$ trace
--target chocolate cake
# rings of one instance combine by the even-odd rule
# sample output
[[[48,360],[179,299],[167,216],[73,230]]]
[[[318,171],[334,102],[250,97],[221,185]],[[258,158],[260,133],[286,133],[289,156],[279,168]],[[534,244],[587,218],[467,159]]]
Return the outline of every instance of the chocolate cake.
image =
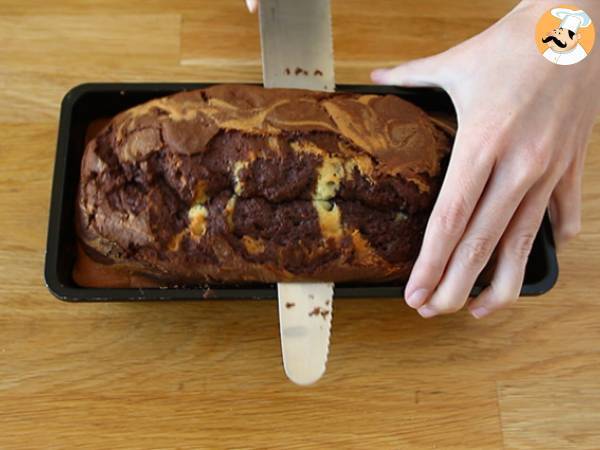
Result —
[[[151,277],[166,286],[210,282],[271,282],[297,280],[340,281],[380,281],[406,278],[418,253],[426,222],[439,189],[445,160],[451,145],[451,137],[434,123],[422,110],[398,97],[341,93],[330,93],[236,85],[218,85],[205,89],[185,92],[145,103],[117,115],[87,144],[82,162],[76,222],[80,242],[86,254],[96,261],[126,271]]]

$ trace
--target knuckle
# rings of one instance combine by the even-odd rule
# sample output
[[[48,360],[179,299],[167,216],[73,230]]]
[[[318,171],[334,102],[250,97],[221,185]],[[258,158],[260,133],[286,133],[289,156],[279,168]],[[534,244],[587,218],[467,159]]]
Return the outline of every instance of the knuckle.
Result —
[[[489,236],[479,236],[481,237],[472,238],[462,243],[459,254],[459,258],[463,264],[470,268],[478,268],[483,267],[488,260],[494,248],[494,242]]]
[[[492,309],[500,309],[509,306],[513,304],[518,300],[520,292],[520,285],[515,285],[511,287],[505,287],[498,289],[494,289],[494,294],[491,300],[492,305]]]
[[[507,307],[517,302],[518,297],[518,293],[514,293],[510,294],[509,293],[505,293],[505,294],[499,296],[495,299],[494,303],[495,309],[499,309]]]
[[[538,180],[544,175],[545,170],[538,167],[538,166],[529,164],[527,161],[518,165],[513,171],[513,175],[511,181],[509,181],[509,193],[513,193],[516,194],[524,191],[531,187]]]
[[[515,256],[516,256],[518,260],[526,260],[530,253],[537,233],[530,231],[526,231],[518,234],[515,240],[514,247]]]
[[[560,234],[561,240],[566,241],[573,239],[580,233],[581,229],[581,221],[577,220],[564,225],[561,230]]]
[[[437,229],[441,231],[444,235],[451,236],[461,231],[464,227],[468,218],[468,210],[466,201],[458,195],[457,198],[452,200],[449,204],[444,206],[441,210],[435,217],[435,224]]]
[[[537,171],[530,166],[526,164],[522,164],[517,167],[513,172],[513,176],[512,181],[510,184],[511,188],[510,190],[520,191],[527,188],[533,184],[537,178],[542,173]]]
[[[528,175],[530,177],[539,177],[549,169],[551,158],[546,146],[541,144],[534,144],[525,147],[523,155],[524,159],[522,166],[524,174]]]

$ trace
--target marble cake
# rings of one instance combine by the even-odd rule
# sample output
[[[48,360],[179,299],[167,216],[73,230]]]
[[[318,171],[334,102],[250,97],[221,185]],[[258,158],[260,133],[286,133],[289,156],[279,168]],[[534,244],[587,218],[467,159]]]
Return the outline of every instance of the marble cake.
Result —
[[[339,281],[381,281],[407,278],[420,246],[426,222],[439,189],[444,166],[451,144],[451,137],[435,124],[422,110],[396,96],[331,93],[237,85],[217,85],[210,88],[186,92],[155,100],[120,113],[87,144],[82,162],[76,221],[81,247],[96,261],[153,278],[166,285],[212,282],[271,282],[297,280]]]

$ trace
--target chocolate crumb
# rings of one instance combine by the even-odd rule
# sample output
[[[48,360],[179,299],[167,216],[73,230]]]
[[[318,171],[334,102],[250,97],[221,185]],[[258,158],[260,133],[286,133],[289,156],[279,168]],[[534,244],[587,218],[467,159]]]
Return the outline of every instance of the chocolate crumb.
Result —
[[[294,307],[295,305],[295,303],[293,302],[287,302],[285,305],[287,309]]]
[[[309,299],[314,300],[314,295],[313,294],[309,294],[308,297]]]
[[[330,300],[326,300],[325,303],[325,305],[329,306],[330,304]]]
[[[285,73],[286,75],[290,75],[291,72],[289,68],[286,67],[285,69]]]
[[[315,307],[309,314],[309,316],[317,316],[319,315],[324,319],[329,315],[330,311],[319,307]]]
[[[297,75],[301,74],[302,72],[303,74],[303,69],[299,67],[298,66],[295,70],[294,74]]]
[[[321,70],[317,69],[314,71],[314,75],[317,76],[323,76],[323,72]]]
[[[304,70],[302,71],[303,75],[307,76],[308,75],[308,71]]]
[[[309,316],[315,316],[321,314],[321,308],[319,307],[315,307],[309,314]]]

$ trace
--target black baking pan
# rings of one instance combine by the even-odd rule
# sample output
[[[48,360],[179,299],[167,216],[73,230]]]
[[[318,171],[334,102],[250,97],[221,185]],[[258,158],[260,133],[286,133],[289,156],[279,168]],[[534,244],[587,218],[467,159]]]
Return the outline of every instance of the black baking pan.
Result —
[[[50,291],[59,299],[73,301],[173,300],[213,298],[228,299],[255,299],[276,298],[276,286],[272,284],[242,284],[186,286],[172,288],[90,288],[78,286],[73,280],[72,273],[76,256],[76,235],[74,225],[75,202],[86,131],[89,124],[96,119],[110,117],[124,110],[152,99],[181,91],[208,87],[210,83],[99,83],[79,85],[67,93],[62,102],[50,208],[45,269],[45,281]],[[558,268],[551,226],[546,216],[534,242],[527,266],[521,295],[538,295],[550,290],[557,280]],[[409,89],[386,86],[358,85],[337,85],[337,91],[350,92],[398,95],[418,105],[430,113],[455,116],[454,107],[448,95],[440,89]],[[391,297],[401,299],[404,289],[404,284],[397,282],[376,284],[358,283],[342,283],[335,286],[335,298]],[[475,285],[472,294],[476,295],[482,288]]]

